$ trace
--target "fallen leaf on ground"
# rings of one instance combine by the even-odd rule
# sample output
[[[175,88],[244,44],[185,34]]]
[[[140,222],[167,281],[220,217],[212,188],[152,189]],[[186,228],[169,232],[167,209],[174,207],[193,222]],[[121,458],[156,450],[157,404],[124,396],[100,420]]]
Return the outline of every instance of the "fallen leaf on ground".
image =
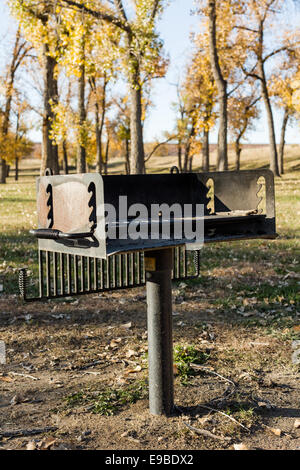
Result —
[[[1,376],[3,377],[0,377],[0,380],[6,382],[13,382],[13,379],[9,377],[5,376]]]
[[[26,446],[26,450],[36,450],[37,446],[36,448],[36,443],[33,441],[29,441],[31,442],[28,442]]]
[[[242,443],[237,443],[239,444],[234,444],[233,446],[235,451],[236,450],[250,450],[250,448],[246,446],[246,445]]]
[[[273,427],[266,426],[267,429],[275,435],[279,437],[281,437],[282,433],[282,430],[278,428],[271,428]]]
[[[251,374],[247,372],[243,372],[243,374],[242,372],[238,378],[241,379],[245,379],[243,378],[247,379],[251,379]]]
[[[113,339],[110,343],[110,347],[115,348],[113,347],[117,347],[122,340],[121,338],[116,338],[118,339]]]
[[[296,419],[294,423],[294,428],[296,429],[300,428],[300,419]]]
[[[138,366],[134,369],[130,369],[125,371],[124,376],[128,376],[127,375],[136,373],[141,371],[142,369],[142,367],[140,366]]]
[[[126,357],[128,358],[132,358],[131,357],[136,355],[136,352],[133,350],[128,350],[126,353]]]
[[[128,383],[128,379],[127,381],[124,377],[117,377],[116,379],[116,383],[122,385],[126,384]]]
[[[56,443],[56,438],[50,436],[43,439],[39,444],[39,449],[43,450],[47,450]]]
[[[211,418],[210,416],[205,416],[207,417],[198,418],[198,423],[202,426],[203,426],[208,422],[212,419]]]

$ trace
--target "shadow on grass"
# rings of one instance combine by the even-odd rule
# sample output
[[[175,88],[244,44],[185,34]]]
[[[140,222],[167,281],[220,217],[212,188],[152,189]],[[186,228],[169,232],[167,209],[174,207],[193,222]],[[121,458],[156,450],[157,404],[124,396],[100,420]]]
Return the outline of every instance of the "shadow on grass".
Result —
[[[227,403],[221,407],[214,408],[211,403],[205,403],[192,406],[180,406],[178,411],[175,410],[174,414],[177,415],[183,414],[187,416],[194,417],[198,416],[201,412],[201,416],[205,416],[210,413],[209,408],[213,409],[227,413],[229,411],[233,412],[242,410],[247,411],[254,409],[256,414],[257,415],[272,418],[276,417],[281,418],[300,418],[300,409],[290,408],[282,408],[278,407],[270,409],[265,409],[257,407],[251,399],[244,401],[235,401],[237,402],[232,401]]]
[[[2,204],[9,203],[11,204],[16,203],[24,203],[35,202],[35,199],[33,198],[25,198],[15,197],[8,196],[10,197],[1,197],[1,202]]]

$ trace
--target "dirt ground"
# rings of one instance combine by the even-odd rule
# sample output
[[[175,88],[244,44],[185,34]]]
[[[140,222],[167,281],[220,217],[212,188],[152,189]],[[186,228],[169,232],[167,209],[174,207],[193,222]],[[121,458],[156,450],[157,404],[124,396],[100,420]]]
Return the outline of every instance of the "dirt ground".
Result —
[[[201,284],[186,283],[174,287],[174,345],[191,345],[206,356],[205,365],[193,368],[193,375],[183,378],[174,364],[176,413],[171,418],[150,416],[148,409],[147,376],[147,328],[145,292],[143,288],[114,293],[69,298],[62,302],[23,303],[14,295],[2,296],[0,302],[0,339],[6,343],[7,363],[0,366],[0,449],[77,449],[156,450],[249,449],[300,450],[300,406],[299,367],[292,363],[292,345],[299,332],[300,315],[294,307],[284,307],[279,303],[265,313],[255,306],[253,310],[254,299],[243,299],[243,308],[216,306],[215,298],[224,296],[230,285],[225,287],[218,284],[218,273],[214,272],[214,286],[209,291]],[[11,436],[4,433],[19,430],[31,430],[38,428],[52,428],[42,434]],[[283,324],[275,321],[282,308],[291,310],[289,321]],[[246,270],[243,281],[258,282],[253,266]]]

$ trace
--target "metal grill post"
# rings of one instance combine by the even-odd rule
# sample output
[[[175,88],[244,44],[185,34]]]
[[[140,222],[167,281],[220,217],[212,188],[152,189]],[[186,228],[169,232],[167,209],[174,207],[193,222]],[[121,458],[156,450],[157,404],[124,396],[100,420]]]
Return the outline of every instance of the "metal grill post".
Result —
[[[173,264],[173,254],[171,248],[154,251],[145,252],[146,288],[147,298],[148,336],[148,356],[149,378],[149,401],[150,413],[156,415],[164,415],[169,416],[173,410],[174,391],[173,390],[173,352],[172,329],[172,292],[171,283]]]

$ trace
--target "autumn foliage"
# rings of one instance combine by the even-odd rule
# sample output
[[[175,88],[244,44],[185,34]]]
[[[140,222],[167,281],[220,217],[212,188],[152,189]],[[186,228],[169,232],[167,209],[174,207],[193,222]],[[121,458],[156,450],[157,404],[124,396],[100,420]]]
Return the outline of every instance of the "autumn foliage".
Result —
[[[270,149],[270,167],[277,176],[284,172],[284,148],[286,128],[291,119],[297,120],[300,107],[299,33],[287,23],[284,0],[195,0],[193,14],[199,17],[199,29],[191,38],[191,51],[177,87],[178,101],[173,103],[175,128],[162,133],[161,137],[150,146],[144,142],[144,123],[152,106],[151,94],[154,80],[164,78],[170,64],[158,30],[158,23],[162,14],[168,14],[168,2],[164,0],[136,0],[130,4],[122,0],[42,0],[7,0],[18,26],[10,58],[2,75],[0,93],[3,97],[0,118],[0,181],[5,182],[7,167],[30,151],[30,143],[27,136],[31,126],[39,126],[42,133],[42,151],[41,174],[49,167],[56,173],[62,170],[67,173],[72,165],[78,172],[93,171],[107,173],[110,160],[116,156],[123,159],[125,173],[145,173],[145,164],[154,153],[161,154],[165,144],[169,142],[177,144],[178,166],[181,172],[193,171],[193,157],[201,152],[203,171],[211,169],[209,141],[212,130],[218,129],[217,170],[228,170],[228,148],[233,143],[236,155],[235,168],[240,169],[242,146],[249,130],[254,129],[263,109],[267,115]],[[41,96],[40,106],[29,105],[17,86],[17,70],[38,76]],[[280,110],[283,116],[279,148],[277,148],[274,120],[274,107]],[[29,116],[24,127],[24,114]]]

